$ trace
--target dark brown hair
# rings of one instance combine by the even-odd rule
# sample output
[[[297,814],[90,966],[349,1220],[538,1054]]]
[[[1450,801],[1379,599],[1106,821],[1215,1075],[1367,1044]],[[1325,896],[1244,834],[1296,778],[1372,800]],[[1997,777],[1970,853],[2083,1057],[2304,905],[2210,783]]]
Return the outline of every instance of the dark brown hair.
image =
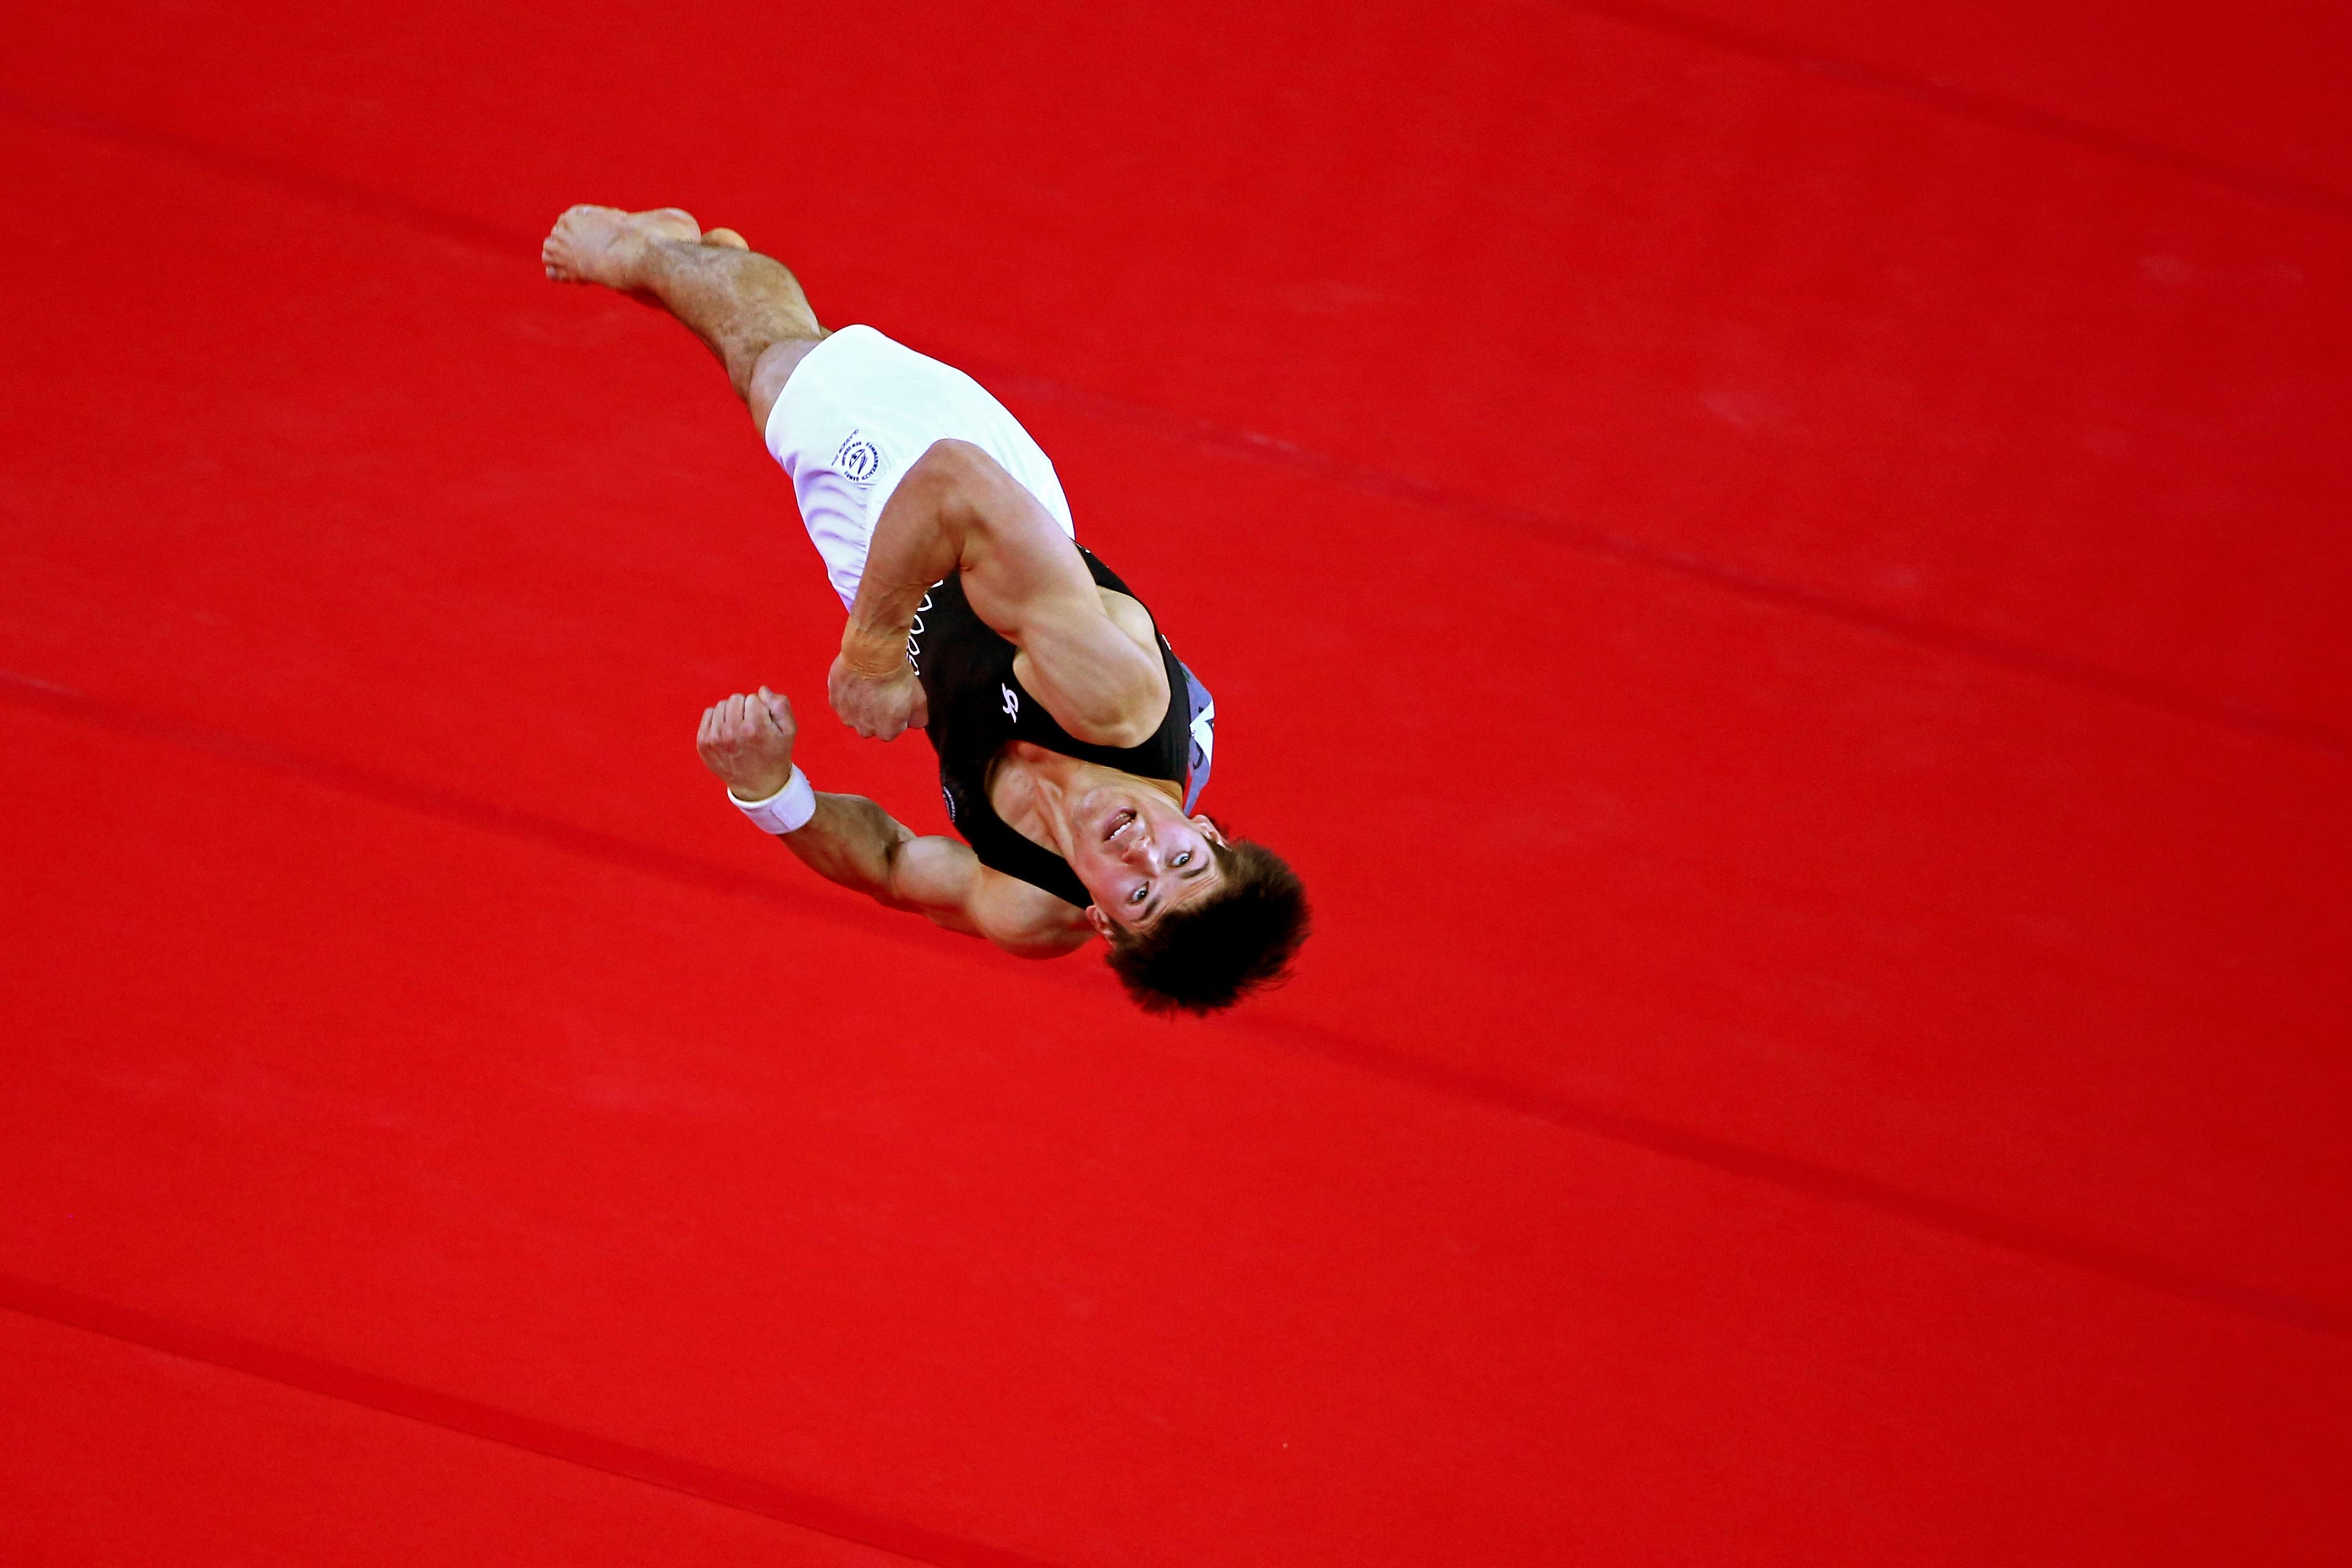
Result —
[[[1286,967],[1309,931],[1310,913],[1301,881],[1282,858],[1257,843],[1237,839],[1217,851],[1222,884],[1197,902],[1170,911],[1141,931],[1117,931],[1110,939],[1108,961],[1133,1000],[1147,1011],[1159,1014],[1181,1010],[1201,1016],[1226,1007],[1248,994],[1287,978]]]

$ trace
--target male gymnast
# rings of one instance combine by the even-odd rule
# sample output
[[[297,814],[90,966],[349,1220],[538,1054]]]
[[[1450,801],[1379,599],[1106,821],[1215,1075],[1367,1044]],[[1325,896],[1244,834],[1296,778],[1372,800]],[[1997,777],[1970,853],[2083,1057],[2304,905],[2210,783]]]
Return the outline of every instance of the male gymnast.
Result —
[[[705,231],[684,211],[574,206],[560,217],[541,248],[551,279],[602,285],[665,309],[712,350],[793,485],[805,525],[850,616],[827,685],[833,710],[862,736],[886,741],[921,726],[937,752],[948,813],[965,841],[918,836],[866,797],[814,792],[791,759],[797,728],[789,702],[768,689],[730,697],[704,712],[697,747],[744,815],[823,877],[1024,957],[1059,957],[1100,936],[1128,993],[1148,1011],[1212,1012],[1282,976],[1308,927],[1302,885],[1278,856],[1192,813],[1213,752],[1213,705],[1124,581],[1076,542],[1070,510],[1050,461],[1009,412],[969,377],[863,326],[822,329],[792,272],[726,228]]]

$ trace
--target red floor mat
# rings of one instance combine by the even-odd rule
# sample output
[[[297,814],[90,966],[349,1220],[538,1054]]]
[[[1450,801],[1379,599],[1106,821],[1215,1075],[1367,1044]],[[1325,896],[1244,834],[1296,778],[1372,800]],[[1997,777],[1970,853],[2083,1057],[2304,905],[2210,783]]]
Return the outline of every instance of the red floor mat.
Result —
[[[2345,1258],[2352,791],[2342,428],[2352,356],[2351,121],[2308,68],[2317,35],[2214,22],[2213,69],[2095,13],[1655,12],[1485,2],[1469,7],[717,9],[685,31],[530,5],[315,17],[251,5],[30,19],[0,70],[9,310],[0,323],[0,775],[14,807],[0,987],[18,1087],[0,1112],[0,1373],[29,1435],[0,1481],[33,1562],[338,1558],[1126,1563],[2336,1562],[2346,1551],[2352,1281]],[[764,679],[802,700],[810,772],[940,827],[923,747],[859,745],[820,712],[836,612],[774,472],[705,357],[653,314],[541,279],[537,232],[573,200],[683,201],[798,266],[828,322],[866,320],[982,374],[1055,455],[1086,536],[1151,597],[1220,694],[1216,810],[1295,855],[1323,916],[1297,984],[1214,1025],[1139,1024],[1092,962],[1019,965],[818,886],[718,808],[688,742],[703,702]]]
[[[9,1501],[8,1559],[20,1563],[215,1562],[413,1564],[417,1563],[805,1564],[810,1568],[886,1568],[909,1560],[501,1443],[458,1435],[441,1424],[417,1421],[10,1312],[0,1312],[0,1376],[12,1429],[0,1473]]]

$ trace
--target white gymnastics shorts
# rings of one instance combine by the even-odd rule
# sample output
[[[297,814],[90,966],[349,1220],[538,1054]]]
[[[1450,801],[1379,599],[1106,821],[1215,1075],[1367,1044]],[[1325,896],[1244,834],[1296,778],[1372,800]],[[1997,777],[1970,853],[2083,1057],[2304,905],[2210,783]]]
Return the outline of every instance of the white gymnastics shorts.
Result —
[[[853,603],[863,574],[875,524],[907,468],[938,439],[958,439],[981,447],[1028,490],[1074,539],[1075,528],[1066,500],[1049,458],[1008,411],[971,377],[862,325],[844,328],[817,344],[793,369],[772,410],[764,434],[769,450],[791,478],[805,527],[845,608]]]

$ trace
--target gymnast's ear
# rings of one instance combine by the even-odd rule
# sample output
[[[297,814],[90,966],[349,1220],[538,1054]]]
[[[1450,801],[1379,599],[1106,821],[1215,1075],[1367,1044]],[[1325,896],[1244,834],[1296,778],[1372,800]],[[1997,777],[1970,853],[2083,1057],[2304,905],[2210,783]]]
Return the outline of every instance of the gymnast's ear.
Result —
[[[1091,903],[1084,910],[1088,922],[1097,932],[1107,939],[1114,938],[1117,929],[1101,909]]]

